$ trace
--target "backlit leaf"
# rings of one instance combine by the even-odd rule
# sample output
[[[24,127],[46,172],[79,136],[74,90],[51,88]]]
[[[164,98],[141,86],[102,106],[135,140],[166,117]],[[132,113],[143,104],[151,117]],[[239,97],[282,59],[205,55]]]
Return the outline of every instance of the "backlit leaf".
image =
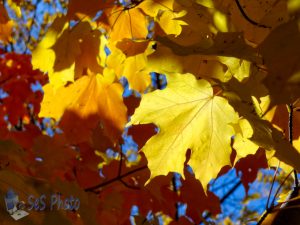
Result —
[[[142,149],[146,156],[151,174],[151,178],[160,175],[165,175],[170,171],[179,173],[183,175],[183,168],[186,157],[187,150],[191,148],[191,156],[188,163],[192,168],[197,179],[200,180],[205,191],[208,183],[211,179],[216,177],[222,167],[226,165],[230,165],[230,159],[231,149],[230,145],[231,137],[234,133],[233,127],[228,124],[237,123],[238,116],[233,109],[224,98],[214,95],[211,85],[207,81],[203,80],[197,81],[193,75],[189,74],[173,74],[167,76],[168,87],[163,90],[158,90],[143,96],[140,105],[133,115],[129,124],[142,124],[153,123],[159,127],[159,133],[151,138]]]

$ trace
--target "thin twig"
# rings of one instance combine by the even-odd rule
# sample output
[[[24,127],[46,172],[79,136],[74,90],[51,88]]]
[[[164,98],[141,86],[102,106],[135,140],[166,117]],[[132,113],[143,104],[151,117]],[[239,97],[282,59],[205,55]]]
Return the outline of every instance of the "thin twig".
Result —
[[[280,184],[275,194],[271,203],[271,205],[272,206],[268,207],[269,198],[267,204],[267,208],[265,212],[258,222],[257,225],[260,225],[264,220],[268,214],[272,211],[274,211],[274,204],[277,196],[281,188],[285,182],[291,174],[293,171],[294,176],[294,180],[295,188],[298,189],[299,187],[299,183],[298,179],[297,172],[294,168],[285,178]],[[292,146],[293,142],[293,111],[294,109],[293,104],[290,104],[286,107],[288,107],[289,117],[288,125],[289,137],[289,141]]]
[[[178,193],[178,187],[176,183],[176,176],[177,175],[173,174],[172,181],[173,190],[177,195]],[[175,205],[176,210],[175,213],[175,221],[178,221],[179,219],[179,202],[176,202]]]
[[[253,25],[263,28],[270,28],[272,27],[262,24],[261,24],[253,20],[247,15],[243,9],[243,8],[240,3],[239,0],[235,0],[237,6],[239,10],[243,16],[247,21]]]
[[[96,189],[98,189],[106,186],[122,179],[132,174],[145,169],[148,168],[147,165],[146,165],[139,167],[135,169],[121,175],[111,179],[105,182],[103,182],[97,185],[84,189],[84,191],[88,192],[92,192]]]
[[[120,145],[120,160],[119,164],[118,173],[117,177],[121,177],[122,172],[123,156],[124,158],[122,150],[122,145]],[[141,188],[127,184],[122,178],[120,178],[119,181],[126,187],[132,189],[138,190]]]
[[[222,204],[229,196],[235,192],[238,187],[242,184],[242,182],[240,179],[239,182],[238,182],[224,195],[220,200],[220,204]]]
[[[289,121],[288,125],[289,129],[289,141],[292,146],[293,144],[293,111],[294,109],[293,104],[289,104],[288,106],[289,110]],[[299,186],[299,183],[297,173],[297,172],[294,168],[293,174],[294,172],[294,183],[296,188],[300,187]]]
[[[279,159],[278,161],[278,164],[274,173],[271,186],[268,197],[266,205],[266,210],[269,209],[269,205],[270,197],[272,193],[273,188],[275,181],[278,170],[280,163]]]
[[[271,207],[274,206],[275,201],[278,194],[283,185],[286,181],[293,171],[292,169],[292,171],[288,173],[288,174],[285,178],[280,184],[275,194],[271,203]]]
[[[240,180],[224,195],[220,200],[220,204],[221,204],[230,196],[231,196],[242,183],[242,181]],[[204,221],[203,221],[199,224],[203,224],[205,220],[209,218],[211,215],[211,214],[209,211],[204,217]]]

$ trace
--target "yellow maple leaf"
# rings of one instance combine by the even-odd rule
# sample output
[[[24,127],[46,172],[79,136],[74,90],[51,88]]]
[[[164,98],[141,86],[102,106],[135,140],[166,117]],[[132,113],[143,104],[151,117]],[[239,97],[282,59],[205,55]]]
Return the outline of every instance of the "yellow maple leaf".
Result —
[[[65,111],[68,110],[76,112],[76,114],[82,118],[86,118],[92,115],[97,115],[103,123],[108,135],[115,137],[118,133],[122,132],[128,116],[126,114],[127,110],[122,98],[123,88],[121,84],[115,82],[115,74],[110,71],[111,70],[106,69],[103,76],[99,74],[95,75],[93,74],[81,77],[72,84],[66,87],[61,87],[56,90],[50,84],[46,84],[43,88],[44,92],[44,97],[41,106],[41,110],[39,114],[40,117],[51,117],[59,120]]]
[[[255,154],[259,147],[249,139],[253,136],[253,130],[249,122],[245,119],[240,119],[238,125],[234,125],[235,130],[236,134],[234,138],[234,142],[233,147],[236,151],[236,156],[234,164],[240,159],[245,157],[250,154]]]
[[[55,86],[60,86],[64,84],[68,81],[73,81],[72,73],[69,71],[75,68],[72,66],[74,68],[68,68],[55,73],[54,72],[55,52],[51,48],[55,43],[58,37],[60,36],[64,29],[66,29],[68,25],[63,17],[60,17],[55,20],[47,32],[44,38],[38,45],[32,53],[32,64],[34,69],[39,69],[44,72],[48,72],[49,78],[51,83]]]
[[[141,8],[145,14],[146,14],[154,18],[157,16],[160,11],[173,11],[173,8],[174,0],[144,0],[146,1],[142,1],[141,4],[138,5],[138,8]]]
[[[181,33],[182,29],[181,25],[187,25],[187,23],[183,21],[178,19],[179,18],[184,16],[187,12],[185,11],[176,12],[168,11],[164,11],[160,17],[159,18],[158,22],[159,24],[166,34],[173,34],[176,36],[177,36]]]
[[[191,149],[191,156],[188,163],[192,168],[196,177],[202,184],[205,190],[210,180],[216,177],[222,167],[226,165],[230,165],[231,144],[231,138],[234,133],[234,129],[230,124],[238,123],[238,115],[228,103],[226,99],[213,94],[213,90],[209,82],[205,80],[198,80],[191,74],[173,74],[167,76],[168,86],[163,90],[157,90],[151,93],[143,95],[140,105],[133,115],[129,124],[140,124],[155,123],[160,129],[159,133],[151,138],[142,149],[146,156],[148,161],[148,166],[151,172],[151,178],[160,175],[166,175],[169,171],[177,172],[184,176],[183,172],[187,149]]]
[[[135,39],[145,39],[148,33],[148,28],[147,30],[148,23],[147,19],[140,9],[138,8],[131,8],[127,10],[126,8],[126,10],[122,7],[115,7],[110,10],[106,12],[108,17],[108,22],[110,26],[109,38],[114,41],[120,41],[124,38]]]
[[[57,17],[43,39],[32,53],[32,64],[34,69],[39,69],[44,72],[48,72],[49,80],[53,87],[58,88],[64,85],[68,82],[73,82],[75,78],[81,77],[87,68],[96,73],[102,72],[102,68],[100,66],[100,38],[100,32],[96,30],[93,30],[88,22],[80,22],[70,29],[69,23],[65,17]]]
[[[143,93],[148,86],[150,85],[151,81],[150,75],[150,71],[146,69],[147,60],[147,56],[153,52],[152,46],[153,42],[148,42],[145,50],[140,53],[130,56],[130,54],[125,55],[121,50],[117,48],[112,45],[109,46],[112,51],[112,53],[108,56],[107,61],[107,67],[113,69],[119,78],[123,76],[126,77],[129,83],[129,88]],[[118,42],[121,43],[123,42]]]
[[[173,9],[174,1],[175,0],[147,0],[142,2],[142,3],[138,5],[138,8],[142,9],[143,12],[154,19],[160,26],[166,34],[173,34],[177,36],[181,33],[182,29],[181,25],[187,25],[187,23],[183,21],[178,19],[179,18],[183,17],[187,12],[183,10],[179,10],[179,11]]]

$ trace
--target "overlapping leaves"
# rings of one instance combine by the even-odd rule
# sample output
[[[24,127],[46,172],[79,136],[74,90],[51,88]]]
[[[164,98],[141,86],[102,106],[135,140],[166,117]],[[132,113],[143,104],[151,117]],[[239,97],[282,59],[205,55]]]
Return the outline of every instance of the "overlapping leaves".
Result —
[[[265,166],[265,153],[270,167],[275,165],[274,159],[283,161],[283,169],[300,168],[298,120],[299,88],[299,20],[295,9],[291,12],[285,1],[245,2],[243,9],[234,1],[183,1],[179,0],[105,1],[96,0],[85,2],[78,0],[70,0],[66,16],[56,18],[43,39],[32,52],[32,65],[46,74],[50,82],[45,84],[41,74],[28,66],[28,56],[5,55],[0,57],[0,88],[9,95],[1,98],[0,120],[2,139],[14,139],[1,141],[1,169],[6,169],[42,179],[48,178],[55,191],[63,181],[67,189],[82,197],[86,208],[91,196],[80,189],[97,192],[97,200],[93,207],[93,217],[83,210],[71,222],[95,224],[100,217],[108,224],[128,223],[131,205],[139,205],[142,215],[136,216],[135,221],[144,220],[149,209],[173,216],[177,201],[188,202],[187,214],[196,222],[200,222],[200,215],[207,208],[213,213],[219,213],[218,199],[206,189],[211,179],[216,178],[223,167],[233,164],[244,173],[243,181],[246,188],[255,178],[257,170]],[[128,134],[133,136],[148,161],[140,160],[141,155],[131,148],[128,152],[121,151],[122,135],[128,117],[126,107],[131,117],[128,126],[142,124],[138,126],[129,127]],[[13,33],[12,23],[4,6],[0,3],[0,42],[6,46],[11,42]],[[288,113],[284,104],[293,104],[295,127],[293,146],[286,140]],[[63,134],[53,134],[52,138],[44,136],[46,132],[40,117],[51,117]],[[126,77],[129,88],[136,92],[130,97],[141,95],[141,103],[135,111],[138,104],[122,97],[124,89],[119,79]],[[208,199],[212,201],[212,205],[192,209],[193,199],[189,194],[189,185],[192,190],[202,189],[198,202]],[[150,73],[166,74],[167,84],[164,90],[153,90]],[[185,178],[180,194],[172,191],[169,172],[177,172]],[[37,80],[42,84],[44,95],[39,113],[40,95],[29,87]],[[258,156],[263,162],[250,165],[254,172],[246,178],[249,160]],[[198,182],[187,172],[185,163],[190,165]],[[106,182],[117,182],[112,188],[106,188]],[[107,148],[113,152],[113,158],[106,154]],[[130,152],[136,157],[129,159]],[[232,152],[234,148],[236,155],[234,159]],[[158,80],[157,88],[162,88]],[[54,181],[58,176],[62,181]],[[148,186],[144,186],[149,178]]]

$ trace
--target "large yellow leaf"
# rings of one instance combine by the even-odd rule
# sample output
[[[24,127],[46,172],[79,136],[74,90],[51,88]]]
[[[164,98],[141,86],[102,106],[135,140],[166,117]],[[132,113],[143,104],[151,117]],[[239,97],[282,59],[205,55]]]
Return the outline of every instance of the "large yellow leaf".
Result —
[[[200,180],[205,190],[207,185],[211,179],[216,177],[222,167],[226,165],[230,165],[231,144],[231,138],[234,133],[234,129],[230,124],[238,123],[238,115],[228,103],[226,99],[214,95],[210,83],[204,80],[198,80],[191,74],[173,74],[167,76],[168,86],[163,90],[158,90],[143,96],[139,107],[133,115],[129,124],[141,124],[154,123],[160,128],[159,133],[151,138],[142,149],[147,157],[148,163],[152,178],[158,175],[166,175],[169,171],[177,172],[184,176],[183,169],[187,150],[191,148],[191,155],[188,163],[192,168],[197,179]]]
[[[66,110],[75,112],[81,118],[85,119],[91,116],[97,115],[100,119],[109,135],[115,137],[122,131],[127,120],[126,115],[127,110],[122,98],[123,88],[120,83],[114,83],[115,75],[106,69],[103,76],[99,74],[95,75],[84,76],[80,78],[73,83],[66,87],[61,87],[56,90],[49,83],[43,87],[44,93],[44,98],[41,104],[41,110],[39,116],[42,117],[53,117],[58,121]]]

